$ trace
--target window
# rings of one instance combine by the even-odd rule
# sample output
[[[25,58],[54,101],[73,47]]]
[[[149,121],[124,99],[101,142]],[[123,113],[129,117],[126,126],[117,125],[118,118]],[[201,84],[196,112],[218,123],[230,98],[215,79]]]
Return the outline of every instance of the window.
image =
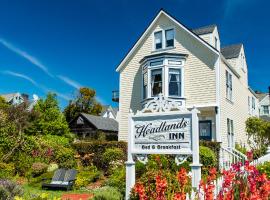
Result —
[[[156,96],[161,93],[162,93],[162,69],[153,69],[155,70],[151,70],[151,91],[152,89],[151,94],[152,96]]]
[[[148,81],[147,72],[147,68],[145,68],[143,74],[143,99],[147,98],[147,81],[148,83],[147,79]]]
[[[252,110],[254,111],[256,106],[255,105],[255,99],[256,98],[252,97]]]
[[[166,47],[173,47],[174,45],[174,29],[167,29],[169,30],[165,30],[166,45]]]
[[[228,143],[228,147],[230,148],[234,148],[234,129],[233,120],[232,120],[228,118],[227,119],[227,129]]]
[[[169,68],[169,96],[181,96],[181,69]]]
[[[269,106],[264,106],[266,105],[262,106],[263,108],[263,114],[265,115],[269,115]]]
[[[212,121],[210,120],[202,120],[204,121],[199,121],[199,138],[202,140],[211,140],[212,138]]]
[[[218,41],[216,36],[215,39],[214,47],[217,49],[217,43]]]
[[[162,47],[162,31],[159,31],[154,33],[155,43],[155,49],[161,49]]]
[[[228,98],[231,102],[232,100],[232,76],[227,70],[226,72],[226,94],[227,100]]]
[[[251,112],[250,99],[250,96],[248,96],[248,109],[249,115]]]

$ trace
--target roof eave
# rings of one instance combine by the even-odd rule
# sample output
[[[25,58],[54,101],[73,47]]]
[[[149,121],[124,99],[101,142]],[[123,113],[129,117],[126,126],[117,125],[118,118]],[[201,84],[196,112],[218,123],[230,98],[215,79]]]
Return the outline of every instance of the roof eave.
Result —
[[[220,58],[221,56],[222,61],[224,61],[224,62],[228,67],[234,74],[237,78],[240,78],[241,77],[239,73],[231,66],[224,56],[220,53]]]
[[[160,16],[163,14],[166,16],[179,26],[189,33],[202,44],[212,51],[214,53],[217,55],[219,55],[219,51],[213,47],[201,38],[200,37],[200,36],[194,33],[189,29],[182,24],[177,20],[168,14],[163,10],[161,10],[148,27],[144,32],[137,42],[135,44],[128,53],[125,57],[121,62],[118,67],[117,66],[116,72],[119,72],[122,68],[124,64],[127,60],[134,52],[137,48],[140,43],[148,33],[148,32],[152,27]]]

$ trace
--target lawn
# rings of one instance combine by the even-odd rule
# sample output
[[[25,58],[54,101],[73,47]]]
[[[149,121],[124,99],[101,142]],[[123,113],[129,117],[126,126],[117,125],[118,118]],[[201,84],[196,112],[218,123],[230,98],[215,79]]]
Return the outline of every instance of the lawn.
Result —
[[[65,191],[61,191],[43,190],[40,188],[30,186],[26,184],[24,186],[23,184],[24,194],[24,199],[31,199],[32,196],[36,196],[40,195],[44,193],[48,194],[48,199],[50,199],[62,197],[63,194],[83,194],[93,194],[93,192],[89,190],[79,190]]]

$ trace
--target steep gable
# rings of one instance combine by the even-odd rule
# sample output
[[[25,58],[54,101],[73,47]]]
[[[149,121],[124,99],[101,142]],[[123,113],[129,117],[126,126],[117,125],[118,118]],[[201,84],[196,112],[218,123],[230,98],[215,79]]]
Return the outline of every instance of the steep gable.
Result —
[[[193,48],[194,54],[200,55],[202,51],[203,52],[204,52],[208,55],[206,56],[201,56],[202,59],[207,57],[207,59],[203,62],[209,62],[210,65],[214,66],[214,65],[219,54],[218,50],[213,47],[196,34],[189,29],[174,18],[167,13],[165,11],[161,10],[148,27],[139,39],[124,58],[119,65],[115,71],[120,72],[128,61],[129,61],[133,54],[137,52],[138,49],[146,39],[147,37],[151,37],[152,34],[156,27],[159,26],[159,21],[163,19],[163,20],[167,20],[170,22],[171,26],[175,27],[179,33],[181,34],[188,40],[182,41],[186,44],[182,44],[187,48],[189,49]]]

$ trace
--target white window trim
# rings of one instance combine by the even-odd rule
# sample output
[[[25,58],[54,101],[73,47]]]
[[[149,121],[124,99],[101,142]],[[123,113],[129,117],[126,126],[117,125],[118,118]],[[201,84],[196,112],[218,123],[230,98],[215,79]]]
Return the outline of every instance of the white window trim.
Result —
[[[185,86],[184,79],[185,73],[184,69],[185,63],[185,59],[181,58],[168,57],[162,58],[152,59],[142,64],[142,70],[141,77],[142,75],[141,84],[141,98],[142,102],[148,99],[154,98],[156,96],[152,96],[151,85],[151,70],[158,69],[162,69],[162,93],[163,93],[165,97],[176,99],[185,99]],[[169,84],[168,80],[169,76],[169,68],[180,69],[181,71],[181,78],[180,76],[181,84],[181,95],[179,96],[169,96]],[[147,81],[147,85],[146,89],[147,93],[144,99],[143,90],[143,82],[144,70],[143,70],[146,66],[147,68],[147,77],[148,77]],[[168,60],[174,60],[181,61],[181,65],[170,65],[168,64]],[[161,65],[154,66],[150,66],[150,62],[159,61],[159,60],[163,60],[163,64]]]
[[[226,70],[225,73],[225,82],[226,92],[225,90],[226,94],[225,95],[227,100],[232,103],[234,102],[233,99],[234,99],[233,90],[233,77],[232,73],[228,70]],[[227,89],[228,89],[227,86],[227,76],[226,75],[228,72],[228,76],[231,76],[231,97],[228,96]]]
[[[169,26],[164,29],[158,29],[154,31],[153,30],[152,37],[152,52],[157,52],[166,50],[175,48],[176,41],[175,37],[176,39],[176,30],[175,26]],[[170,47],[166,47],[166,36],[165,34],[166,30],[171,30],[169,29],[173,29],[174,33],[174,45]],[[156,49],[155,38],[155,33],[159,32],[161,31],[162,33],[162,48],[158,49]]]

